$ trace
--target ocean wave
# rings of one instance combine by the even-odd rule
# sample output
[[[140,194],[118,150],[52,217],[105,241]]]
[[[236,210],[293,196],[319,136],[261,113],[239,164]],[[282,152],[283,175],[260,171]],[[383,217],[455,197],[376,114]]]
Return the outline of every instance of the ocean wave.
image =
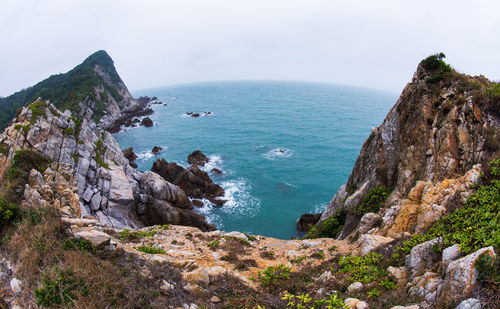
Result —
[[[290,149],[279,147],[275,148],[273,148],[273,149],[261,155],[265,158],[269,160],[274,160],[280,158],[288,158],[292,156],[294,154],[293,153]]]
[[[148,160],[156,156],[150,151],[152,150],[147,150],[136,154],[138,160]],[[165,151],[168,147],[169,146],[159,146],[163,148],[160,152],[161,152]]]
[[[222,210],[226,213],[239,215],[244,216],[254,216],[258,212],[261,203],[259,199],[251,195],[250,190],[251,190],[251,186],[246,179],[240,177],[239,179],[222,182],[221,185],[225,191],[224,199],[228,201],[223,205]]]
[[[221,156],[217,154],[212,154],[214,155],[210,155],[207,157],[209,161],[205,163],[205,164],[201,169],[206,172],[209,173],[215,168],[220,170],[223,171],[223,160]]]
[[[324,212],[328,204],[328,202],[324,202],[315,205],[310,209],[309,213],[316,214],[316,213],[320,213]]]

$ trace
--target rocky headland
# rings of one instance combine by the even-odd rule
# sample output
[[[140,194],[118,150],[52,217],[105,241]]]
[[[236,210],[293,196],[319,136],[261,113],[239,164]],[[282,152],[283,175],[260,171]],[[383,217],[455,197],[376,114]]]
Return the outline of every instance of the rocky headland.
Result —
[[[299,229],[309,231],[305,239],[284,240],[217,230],[192,208],[204,199],[223,205],[224,192],[202,169],[209,159],[198,150],[188,156],[189,168],[158,159],[151,171],[139,172],[131,166],[136,158],[131,148],[122,151],[107,129],[142,104],[132,98],[107,58],[100,52],[85,61],[101,79],[87,94],[83,93],[77,107],[66,108],[41,95],[22,107],[0,136],[0,218],[2,237],[0,259],[0,308],[44,307],[197,308],[305,308],[463,308],[496,307],[498,303],[498,261],[499,200],[500,86],[486,79],[457,73],[443,61],[441,55],[431,56],[420,63],[414,76],[380,127],[374,129],[365,142],[347,183],[339,189],[323,213],[303,217],[297,224]],[[95,92],[119,92],[123,100],[95,102]],[[105,104],[98,119],[94,116],[101,103]]]

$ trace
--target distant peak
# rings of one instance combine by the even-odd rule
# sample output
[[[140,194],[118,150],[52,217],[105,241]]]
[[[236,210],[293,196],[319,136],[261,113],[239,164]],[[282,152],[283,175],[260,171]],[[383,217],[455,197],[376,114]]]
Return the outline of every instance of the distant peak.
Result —
[[[114,70],[114,63],[112,59],[105,50],[100,50],[90,55],[83,63],[84,64],[88,64],[93,65],[97,64],[104,68],[113,68]]]

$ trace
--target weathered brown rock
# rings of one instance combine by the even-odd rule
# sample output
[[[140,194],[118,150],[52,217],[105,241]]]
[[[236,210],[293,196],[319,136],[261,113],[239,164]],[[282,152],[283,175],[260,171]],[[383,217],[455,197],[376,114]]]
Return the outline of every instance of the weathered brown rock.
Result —
[[[137,156],[133,151],[133,147],[129,147],[129,148],[122,150],[124,157],[128,159],[130,166],[134,167],[132,168],[136,168],[139,166],[134,162],[137,157]]]
[[[145,126],[146,127],[152,127],[154,124],[152,120],[148,117],[146,117],[141,121],[141,125]]]
[[[154,146],[152,150],[152,153],[156,156],[164,149],[160,146]]]
[[[297,222],[297,230],[300,231],[306,232],[310,230],[312,226],[318,222],[321,216],[321,212],[317,214],[305,214],[301,215],[301,216]]]
[[[200,150],[196,150],[189,154],[188,157],[188,163],[195,166],[203,166],[210,161],[209,160]]]

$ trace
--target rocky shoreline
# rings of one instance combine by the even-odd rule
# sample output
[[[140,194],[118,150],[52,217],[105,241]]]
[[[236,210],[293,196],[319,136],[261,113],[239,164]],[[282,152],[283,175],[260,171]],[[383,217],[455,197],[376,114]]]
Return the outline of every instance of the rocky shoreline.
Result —
[[[153,126],[153,123],[149,117],[146,117],[139,121],[139,117],[149,116],[155,112],[150,107],[151,105],[162,104],[160,101],[157,101],[156,97],[152,98],[144,96],[137,99],[137,104],[130,108],[125,109],[120,116],[115,119],[109,124],[105,125],[107,131],[113,134],[118,133],[124,127],[136,127],[140,125],[147,127]]]

